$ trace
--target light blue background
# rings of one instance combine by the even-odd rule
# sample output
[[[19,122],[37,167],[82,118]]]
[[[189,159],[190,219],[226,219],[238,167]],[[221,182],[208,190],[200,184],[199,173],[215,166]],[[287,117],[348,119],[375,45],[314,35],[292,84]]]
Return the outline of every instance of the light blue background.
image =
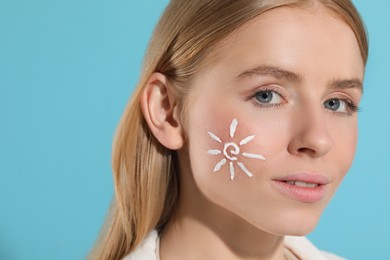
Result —
[[[0,259],[83,259],[93,244],[106,214],[113,192],[113,188],[110,165],[112,136],[125,105],[138,79],[142,57],[152,30],[168,0],[129,1],[43,0],[0,0]],[[370,36],[370,55],[365,84],[365,94],[360,117],[360,140],[354,165],[335,197],[324,214],[318,227],[310,237],[317,246],[337,253],[351,259],[389,259],[390,209],[390,175],[388,170],[390,139],[389,101],[390,89],[388,85],[390,52],[390,15],[390,2],[383,0],[370,1],[354,0],[365,20]]]

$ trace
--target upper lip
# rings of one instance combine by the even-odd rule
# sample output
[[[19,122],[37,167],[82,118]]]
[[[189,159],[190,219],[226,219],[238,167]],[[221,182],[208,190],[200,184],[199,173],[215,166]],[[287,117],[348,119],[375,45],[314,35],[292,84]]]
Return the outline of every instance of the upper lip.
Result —
[[[313,183],[317,184],[322,185],[328,184],[330,181],[328,177],[324,175],[316,173],[313,173],[302,172],[298,173],[294,173],[290,174],[280,177],[278,177],[272,180],[285,182],[288,181],[296,181],[309,183]]]

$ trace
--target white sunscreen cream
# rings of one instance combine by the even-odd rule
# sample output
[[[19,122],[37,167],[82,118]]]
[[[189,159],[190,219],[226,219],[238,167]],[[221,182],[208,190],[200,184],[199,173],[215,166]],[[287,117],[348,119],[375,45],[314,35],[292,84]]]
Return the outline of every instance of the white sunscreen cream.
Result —
[[[249,135],[243,139],[237,144],[232,140],[225,142],[215,134],[207,130],[208,135],[215,141],[222,144],[223,142],[223,150],[216,149],[208,150],[207,153],[214,156],[222,155],[224,156],[215,166],[213,172],[217,172],[221,170],[224,165],[229,161],[230,180],[234,180],[235,174],[235,164],[249,177],[253,177],[253,175],[242,162],[238,161],[240,155],[247,158],[262,160],[267,160],[263,155],[253,153],[243,152],[241,153],[240,147],[245,145],[251,142],[255,137],[254,135]],[[235,133],[238,126],[238,119],[233,119],[230,125],[229,132],[231,139],[234,139]]]

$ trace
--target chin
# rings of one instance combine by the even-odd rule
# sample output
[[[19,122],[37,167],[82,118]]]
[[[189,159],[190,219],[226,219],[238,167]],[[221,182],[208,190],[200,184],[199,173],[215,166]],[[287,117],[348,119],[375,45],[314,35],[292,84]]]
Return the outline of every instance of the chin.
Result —
[[[317,224],[317,222],[313,224],[303,223],[305,224],[299,225],[295,225],[294,223],[290,222],[289,224],[278,226],[280,227],[270,228],[267,230],[267,232],[274,235],[285,236],[305,236],[312,232],[315,228]]]
[[[297,227],[291,228],[286,229],[283,235],[290,236],[305,236],[312,232],[315,228],[317,224],[317,222],[315,225],[302,227]]]
[[[316,214],[295,214],[297,215],[289,214],[285,214],[289,216],[280,218],[280,222],[275,225],[274,233],[279,235],[296,236],[303,236],[307,235],[313,231],[317,225],[319,221],[320,215]]]
[[[291,209],[287,211],[281,212],[273,212],[264,219],[264,216],[260,217],[251,223],[259,229],[264,231],[270,234],[282,236],[303,236],[307,235],[313,231],[317,225],[319,221],[322,211],[320,212],[317,210],[307,210],[300,209]]]

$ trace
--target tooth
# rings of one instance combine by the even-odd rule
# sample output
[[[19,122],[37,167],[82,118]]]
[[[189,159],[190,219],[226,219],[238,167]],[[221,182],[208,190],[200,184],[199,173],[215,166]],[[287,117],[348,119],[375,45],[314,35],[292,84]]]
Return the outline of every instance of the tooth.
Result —
[[[305,187],[313,188],[317,186],[317,184],[313,183],[309,183],[298,181],[296,181],[295,184],[296,186]]]
[[[298,187],[303,187],[314,188],[319,186],[319,184],[314,183],[310,183],[299,181],[284,181],[287,183],[291,185],[300,186]]]

